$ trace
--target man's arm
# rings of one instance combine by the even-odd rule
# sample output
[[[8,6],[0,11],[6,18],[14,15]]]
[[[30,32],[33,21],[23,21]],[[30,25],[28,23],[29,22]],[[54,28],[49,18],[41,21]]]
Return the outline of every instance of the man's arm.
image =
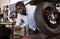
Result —
[[[20,30],[22,28],[20,27],[21,19],[20,21],[21,17],[19,13],[17,16],[16,22],[15,29],[16,30]]]

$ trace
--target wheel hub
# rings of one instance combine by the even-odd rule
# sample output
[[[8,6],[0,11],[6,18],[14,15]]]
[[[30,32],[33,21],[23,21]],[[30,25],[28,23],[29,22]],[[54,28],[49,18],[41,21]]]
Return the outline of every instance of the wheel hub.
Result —
[[[44,9],[44,17],[45,21],[48,25],[49,27],[54,29],[57,28],[57,23],[58,23],[56,19],[57,19],[57,13],[56,15],[52,8],[48,7]]]

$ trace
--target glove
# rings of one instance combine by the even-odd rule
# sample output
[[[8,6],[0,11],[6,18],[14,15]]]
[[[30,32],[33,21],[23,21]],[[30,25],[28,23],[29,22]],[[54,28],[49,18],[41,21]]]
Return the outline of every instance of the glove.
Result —
[[[21,28],[28,27],[30,25],[27,23],[25,23],[21,25]]]

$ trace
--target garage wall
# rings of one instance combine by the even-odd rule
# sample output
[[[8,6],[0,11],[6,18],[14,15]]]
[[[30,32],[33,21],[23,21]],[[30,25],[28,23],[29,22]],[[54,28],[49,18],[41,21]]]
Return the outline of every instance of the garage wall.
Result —
[[[2,7],[9,4],[10,0],[0,0],[0,7]]]

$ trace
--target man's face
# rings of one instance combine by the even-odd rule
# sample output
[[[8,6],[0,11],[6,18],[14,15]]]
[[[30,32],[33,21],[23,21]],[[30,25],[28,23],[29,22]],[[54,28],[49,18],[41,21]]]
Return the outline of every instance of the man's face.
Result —
[[[26,7],[18,6],[16,8],[18,12],[18,13],[22,14],[24,12],[25,8]]]

